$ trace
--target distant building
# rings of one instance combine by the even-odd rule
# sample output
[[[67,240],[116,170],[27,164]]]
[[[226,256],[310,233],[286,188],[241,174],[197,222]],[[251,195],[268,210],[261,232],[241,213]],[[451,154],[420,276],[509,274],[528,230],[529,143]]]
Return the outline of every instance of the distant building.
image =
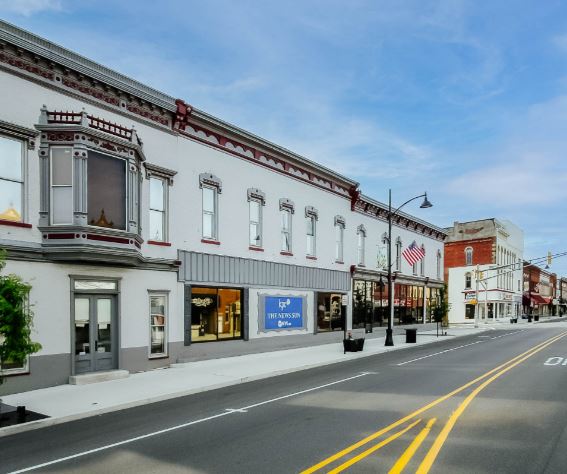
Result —
[[[528,262],[524,262],[523,273],[524,288],[523,297],[523,309],[524,313],[534,316],[549,316],[557,314],[558,310],[557,287],[557,275],[547,271],[535,265]]]
[[[509,221],[491,218],[463,223],[455,222],[453,226],[446,229],[448,234],[444,248],[444,272],[445,280],[448,284],[448,297],[450,305],[449,322],[453,323],[472,322],[475,317],[475,309],[478,304],[478,317],[480,321],[490,319],[516,317],[521,314],[522,304],[522,270],[524,239],[522,230]]]
[[[561,277],[557,283],[557,290],[556,295],[558,303],[558,311],[560,316],[561,316],[567,313],[567,277]]]

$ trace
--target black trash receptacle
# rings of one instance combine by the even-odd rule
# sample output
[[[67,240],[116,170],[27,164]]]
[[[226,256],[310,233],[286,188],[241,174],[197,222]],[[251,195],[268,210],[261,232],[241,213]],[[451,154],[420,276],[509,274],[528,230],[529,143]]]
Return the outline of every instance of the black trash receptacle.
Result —
[[[413,328],[409,328],[405,330],[406,332],[406,343],[416,343],[417,329]]]

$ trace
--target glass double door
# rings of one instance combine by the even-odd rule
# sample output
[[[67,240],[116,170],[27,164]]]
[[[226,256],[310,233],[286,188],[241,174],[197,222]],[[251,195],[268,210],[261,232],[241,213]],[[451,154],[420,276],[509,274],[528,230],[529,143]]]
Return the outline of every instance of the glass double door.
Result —
[[[97,371],[110,370],[117,368],[117,345],[116,322],[116,297],[112,295],[76,295],[74,299],[74,336],[75,358],[75,374]]]

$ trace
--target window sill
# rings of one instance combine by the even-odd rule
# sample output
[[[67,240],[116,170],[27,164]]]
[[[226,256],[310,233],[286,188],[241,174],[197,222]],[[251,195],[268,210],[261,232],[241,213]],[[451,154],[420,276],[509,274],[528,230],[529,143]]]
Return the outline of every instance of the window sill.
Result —
[[[154,356],[151,356],[151,355],[147,358],[150,360],[154,360],[165,359],[169,358],[169,355],[165,354],[158,354]]]
[[[15,227],[28,228],[32,228],[32,225],[27,223],[21,222],[17,222],[8,220],[0,219],[0,225],[12,226]]]
[[[280,255],[287,256],[293,256],[293,253],[291,252],[284,251],[280,251]]]
[[[168,242],[149,240],[148,239],[147,244],[152,245],[160,246],[171,247],[172,244]]]
[[[209,239],[201,239],[201,243],[211,244],[215,245],[219,245],[221,244],[220,241]]]
[[[339,264],[343,265],[344,263],[344,261],[340,261],[336,260],[335,263],[338,264]]]
[[[317,260],[317,257],[315,256],[307,255],[306,258],[312,260]]]
[[[264,252],[264,249],[260,247],[249,246],[249,250],[261,252]]]
[[[356,266],[363,268],[367,267],[366,266],[365,264],[360,263]]]

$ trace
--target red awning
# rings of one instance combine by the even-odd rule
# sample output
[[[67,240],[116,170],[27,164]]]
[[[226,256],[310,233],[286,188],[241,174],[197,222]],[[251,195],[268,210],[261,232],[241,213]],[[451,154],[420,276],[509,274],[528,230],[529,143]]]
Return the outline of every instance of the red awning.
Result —
[[[538,294],[532,294],[531,297],[532,302],[536,303],[537,304],[544,304],[546,305],[551,303],[551,297],[544,297]]]

